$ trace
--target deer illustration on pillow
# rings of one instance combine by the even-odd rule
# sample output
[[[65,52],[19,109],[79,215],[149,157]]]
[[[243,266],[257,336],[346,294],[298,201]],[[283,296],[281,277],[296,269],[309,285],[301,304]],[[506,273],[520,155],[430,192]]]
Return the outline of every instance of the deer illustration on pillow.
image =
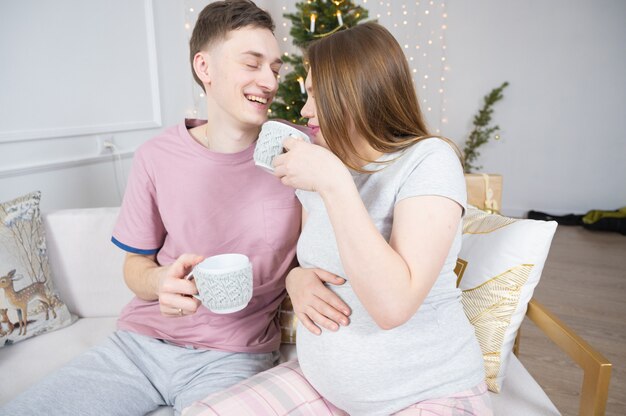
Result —
[[[45,307],[46,317],[47,321],[49,318],[49,312],[52,311],[53,319],[57,317],[54,307],[54,300],[51,294],[47,288],[44,282],[37,282],[16,291],[14,285],[14,281],[21,279],[21,277],[15,277],[16,270],[14,269],[0,278],[0,289],[4,289],[5,296],[9,303],[13,305],[17,311],[19,320],[19,335],[26,335],[28,322],[28,305],[33,301],[38,300]]]

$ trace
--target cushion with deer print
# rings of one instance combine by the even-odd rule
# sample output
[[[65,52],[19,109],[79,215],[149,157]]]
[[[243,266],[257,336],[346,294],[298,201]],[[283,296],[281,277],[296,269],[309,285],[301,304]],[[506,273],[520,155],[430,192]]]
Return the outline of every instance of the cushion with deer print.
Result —
[[[51,271],[48,260],[45,233],[40,213],[39,204],[42,194],[37,191],[0,204],[0,347],[18,342],[31,337],[69,325],[72,321],[72,317],[67,307],[59,297],[54,288]]]

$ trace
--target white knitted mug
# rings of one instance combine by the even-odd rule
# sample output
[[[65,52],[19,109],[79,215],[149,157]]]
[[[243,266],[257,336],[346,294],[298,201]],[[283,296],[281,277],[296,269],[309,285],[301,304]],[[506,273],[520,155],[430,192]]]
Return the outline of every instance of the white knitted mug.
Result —
[[[194,279],[199,293],[194,296],[198,299],[210,310],[215,313],[224,314],[236,312],[245,308],[252,297],[253,287],[253,280],[252,265],[247,255],[234,253],[213,256],[207,258],[195,266],[188,278]]]
[[[255,165],[271,173],[275,170],[272,164],[274,158],[283,152],[283,147],[282,143],[287,136],[291,136],[300,138],[310,143],[312,141],[305,132],[308,128],[307,127],[299,126],[283,121],[271,120],[264,123],[255,146],[254,155]]]

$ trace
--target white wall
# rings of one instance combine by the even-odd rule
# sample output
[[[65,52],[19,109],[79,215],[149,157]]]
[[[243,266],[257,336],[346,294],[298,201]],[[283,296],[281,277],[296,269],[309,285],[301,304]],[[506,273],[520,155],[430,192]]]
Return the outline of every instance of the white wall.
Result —
[[[482,151],[480,161],[485,171],[500,173],[504,176],[503,211],[513,214],[522,214],[531,209],[554,213],[583,213],[591,209],[615,209],[626,205],[626,85],[624,77],[626,73],[626,2],[619,0],[500,1],[496,0],[448,1],[449,25],[448,40],[450,72],[448,76],[447,95],[450,124],[444,133],[460,139],[470,129],[471,116],[482,103],[482,96],[505,80],[510,82],[503,100],[495,105],[494,120],[501,128],[501,141],[488,143]]]
[[[626,134],[626,118],[622,116],[626,103],[626,49],[622,46],[626,35],[626,3],[620,0],[586,1],[557,0],[549,2],[534,0],[523,1],[476,0],[447,2],[446,56],[449,67],[445,87],[447,124],[441,125],[442,133],[461,144],[471,128],[472,117],[481,105],[483,95],[506,79],[511,84],[505,91],[505,98],[495,106],[494,120],[501,128],[502,140],[485,145],[479,162],[485,171],[504,174],[504,213],[520,215],[531,209],[555,213],[583,213],[592,208],[613,209],[626,205]],[[42,208],[46,211],[63,208],[119,205],[114,175],[115,167],[111,160],[88,164],[85,160],[97,156],[96,136],[88,136],[0,144],[0,202],[38,188],[43,191]],[[184,27],[190,5],[197,11],[208,2],[199,0],[154,1],[155,24],[162,125],[167,126],[180,122],[194,106],[193,89],[187,61],[187,32]],[[123,151],[131,152],[161,128],[114,133],[115,142]],[[289,28],[283,26],[282,7],[293,10],[294,0],[264,0],[257,3],[269,10],[277,21],[277,35],[286,48],[290,42],[282,42]],[[33,170],[29,167],[66,160],[79,160],[75,167]],[[410,25],[389,28],[402,41],[411,37],[416,29]],[[364,4],[372,16],[389,6],[371,0]],[[55,91],[53,84],[40,94],[53,94],[63,97],[63,91]],[[28,18],[3,14],[0,7],[0,20]],[[0,40],[0,50],[11,47],[10,40]],[[124,169],[128,172],[130,158],[125,158]],[[407,8],[414,7],[414,2],[406,1]],[[86,44],[83,53],[92,53]],[[33,32],[33,44],[38,35]]]

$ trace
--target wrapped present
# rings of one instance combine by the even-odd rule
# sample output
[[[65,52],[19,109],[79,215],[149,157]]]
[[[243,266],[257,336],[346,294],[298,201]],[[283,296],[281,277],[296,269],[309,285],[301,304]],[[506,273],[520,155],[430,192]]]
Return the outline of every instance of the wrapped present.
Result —
[[[502,194],[502,176],[498,174],[486,174],[465,174],[466,186],[467,186],[468,204],[490,213],[500,213]]]

